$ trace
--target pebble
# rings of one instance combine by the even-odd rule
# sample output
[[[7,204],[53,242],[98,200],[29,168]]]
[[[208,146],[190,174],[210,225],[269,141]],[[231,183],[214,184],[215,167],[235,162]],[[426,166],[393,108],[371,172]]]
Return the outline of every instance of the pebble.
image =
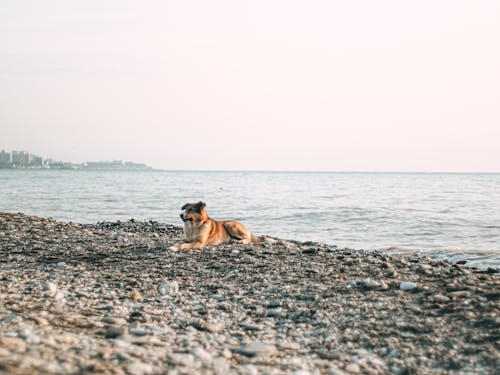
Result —
[[[143,299],[143,296],[137,291],[133,291],[131,295],[131,299],[134,301],[138,301]]]
[[[401,290],[405,290],[407,291],[412,290],[416,288],[417,288],[417,284],[415,282],[411,282],[407,281],[405,282],[401,282],[399,287],[400,287]]]
[[[147,330],[139,328],[130,328],[130,334],[134,335],[135,336],[146,336],[150,334],[151,332]]]
[[[253,342],[240,348],[236,348],[235,351],[246,356],[252,357],[257,356],[269,356],[273,355],[277,353],[277,348],[273,345],[267,344],[260,342]]]
[[[179,365],[187,367],[195,367],[195,363],[196,363],[194,355],[190,354],[171,353],[167,359],[167,362],[173,365]]]
[[[433,296],[434,301],[438,303],[445,303],[449,301],[450,299],[450,298],[444,295],[440,294],[437,294]]]
[[[57,291],[57,285],[54,283],[47,281],[43,281],[41,284],[43,290],[47,291],[49,295],[55,295]]]
[[[128,331],[127,327],[121,326],[110,326],[112,327],[108,327],[105,332],[105,337],[108,338],[115,338],[117,337],[126,335],[128,332]]]
[[[193,327],[194,327],[200,330],[209,332],[214,333],[215,333],[219,332],[220,328],[221,327],[217,324],[211,323],[200,319],[196,320],[192,322]]]
[[[357,286],[357,282],[353,280],[352,280],[348,282],[347,285],[348,288],[356,288]]]
[[[25,351],[27,346],[26,342],[22,339],[17,337],[7,337],[5,336],[0,338],[0,347],[10,351]]]
[[[0,323],[4,324],[8,324],[14,321],[14,320],[19,317],[15,314],[13,313],[3,317],[0,321]]]
[[[109,316],[105,316],[103,319],[103,322],[108,324],[117,325],[126,325],[128,322],[125,318]]]
[[[345,368],[346,371],[350,373],[357,374],[361,372],[361,369],[359,365],[355,363],[349,363]]]
[[[128,375],[144,375],[151,374],[155,371],[154,370],[153,366],[149,364],[140,362],[135,362],[128,364],[125,366],[125,370]]]
[[[126,221],[91,224],[66,223],[19,214],[0,214],[0,372],[13,373],[85,373],[145,374],[156,373],[189,374],[287,374],[304,375],[364,373],[495,373],[498,356],[494,334],[500,314],[500,273],[425,258],[397,256],[381,252],[346,249],[317,243],[290,242],[290,247],[279,241],[268,246],[229,244],[173,253],[165,251],[182,237],[181,228],[152,221]],[[422,293],[397,292],[396,288],[406,282]]]
[[[174,296],[178,294],[179,292],[179,285],[177,281],[170,281],[172,282],[168,282],[158,285],[157,289],[159,294],[162,295]]]
[[[204,349],[200,347],[197,347],[192,349],[192,354],[197,358],[202,361],[206,362],[210,362],[213,360],[213,356],[208,352]]]
[[[364,279],[362,283],[366,288],[376,288],[380,286],[379,282],[378,282],[375,280],[368,278],[366,279]]]

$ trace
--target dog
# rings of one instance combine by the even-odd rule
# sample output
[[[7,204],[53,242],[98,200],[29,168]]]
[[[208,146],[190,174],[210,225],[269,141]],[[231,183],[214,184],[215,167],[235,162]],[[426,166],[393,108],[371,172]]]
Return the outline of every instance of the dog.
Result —
[[[174,252],[187,249],[200,249],[206,246],[214,246],[224,243],[237,242],[242,244],[265,243],[274,243],[274,240],[266,237],[259,237],[252,235],[240,222],[229,220],[221,221],[217,221],[209,217],[206,210],[206,204],[201,201],[196,203],[187,203],[181,208],[182,212],[180,216],[184,223],[184,231],[185,239],[171,247],[170,250]]]

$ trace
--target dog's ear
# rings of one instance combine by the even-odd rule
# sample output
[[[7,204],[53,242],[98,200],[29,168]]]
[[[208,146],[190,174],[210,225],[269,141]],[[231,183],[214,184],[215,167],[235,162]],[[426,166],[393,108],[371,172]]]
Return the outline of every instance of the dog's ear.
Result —
[[[183,210],[187,207],[189,203],[187,203],[183,205],[181,209],[182,210]]]
[[[196,206],[197,206],[197,210],[200,212],[205,206],[206,208],[206,203],[201,201],[199,201]]]

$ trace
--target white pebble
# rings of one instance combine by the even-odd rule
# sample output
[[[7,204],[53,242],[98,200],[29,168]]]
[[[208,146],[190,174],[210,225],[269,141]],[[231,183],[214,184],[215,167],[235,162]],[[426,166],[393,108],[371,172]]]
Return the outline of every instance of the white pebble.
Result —
[[[416,288],[417,286],[417,284],[413,282],[405,281],[407,282],[401,282],[400,285],[400,289],[405,290],[412,290]]]

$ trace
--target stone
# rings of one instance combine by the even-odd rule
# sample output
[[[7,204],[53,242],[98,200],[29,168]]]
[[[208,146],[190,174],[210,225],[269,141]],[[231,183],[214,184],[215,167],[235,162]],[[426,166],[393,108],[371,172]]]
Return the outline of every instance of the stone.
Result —
[[[194,355],[190,354],[173,353],[168,356],[167,361],[169,363],[175,365],[179,365],[187,367],[194,367],[195,365],[195,359]]]
[[[143,299],[142,294],[137,291],[133,291],[131,295],[131,299],[136,302]]]
[[[199,330],[208,332],[215,333],[219,332],[220,328],[220,326],[216,324],[212,323],[199,319],[196,320],[192,322],[192,326]]]
[[[125,318],[109,316],[105,316],[103,319],[103,322],[108,324],[117,325],[126,325],[128,322]]]
[[[161,284],[159,284],[157,289],[159,294],[162,295],[174,296],[178,294],[179,292],[179,285],[177,281],[172,281]]]
[[[352,280],[348,282],[347,285],[348,288],[356,288],[357,286],[357,282],[353,280]]]
[[[278,349],[273,345],[267,344],[260,342],[253,342],[237,349],[233,350],[248,357],[265,356],[271,356],[276,354]]]
[[[0,347],[10,351],[22,352],[26,350],[27,345],[25,341],[25,340],[22,339],[17,337],[7,337],[3,336],[5,337],[0,337]]]
[[[216,358],[212,364],[214,372],[217,375],[229,375],[231,374],[230,367],[225,359],[221,358]]]
[[[128,332],[128,331],[127,327],[121,326],[112,326],[107,328],[104,334],[106,338],[115,338],[126,335]]]
[[[43,281],[41,284],[42,290],[47,291],[49,295],[55,295],[58,289],[56,284],[49,281]]]
[[[417,288],[417,284],[415,282],[405,281],[406,282],[401,282],[399,287],[400,287],[401,291],[402,290],[408,291],[413,290]]]
[[[349,363],[345,368],[346,371],[353,374],[357,374],[361,372],[361,369],[359,365],[355,363]]]
[[[135,336],[146,336],[150,334],[151,332],[147,330],[139,328],[130,328],[130,334],[134,335]]]
[[[140,362],[135,362],[128,364],[125,366],[125,370],[128,375],[145,375],[152,374],[154,370],[153,366],[149,364]]]
[[[434,301],[438,303],[445,303],[449,301],[450,299],[450,298],[444,295],[440,294],[437,294],[433,296]]]
[[[500,281],[498,273],[424,258],[394,255],[382,252],[344,249],[322,244],[297,242],[291,251],[277,242],[264,247],[259,244],[238,245],[230,244],[183,251],[174,255],[163,250],[183,238],[182,229],[155,222],[108,222],[93,224],[73,224],[0,212],[0,373],[117,374],[269,374],[322,374],[451,373],[495,373],[498,361],[494,340],[500,314],[498,302]],[[419,283],[415,290],[406,291],[399,289],[401,281]],[[144,297],[134,302],[131,297],[135,290]],[[117,244],[117,236],[128,237],[130,241]],[[387,276],[391,269],[397,270],[397,277]],[[64,295],[59,301],[54,300],[58,291]],[[67,262],[65,267],[56,266],[61,261]]]
[[[213,360],[213,356],[211,354],[201,347],[195,347],[197,348],[193,348],[191,352],[195,357],[204,362],[210,362]]]
[[[12,313],[4,317],[0,320],[0,323],[4,324],[8,324],[14,321],[14,320],[19,317],[16,314]]]
[[[369,278],[365,279],[364,279],[362,283],[367,288],[377,288],[381,285],[377,281]]]

